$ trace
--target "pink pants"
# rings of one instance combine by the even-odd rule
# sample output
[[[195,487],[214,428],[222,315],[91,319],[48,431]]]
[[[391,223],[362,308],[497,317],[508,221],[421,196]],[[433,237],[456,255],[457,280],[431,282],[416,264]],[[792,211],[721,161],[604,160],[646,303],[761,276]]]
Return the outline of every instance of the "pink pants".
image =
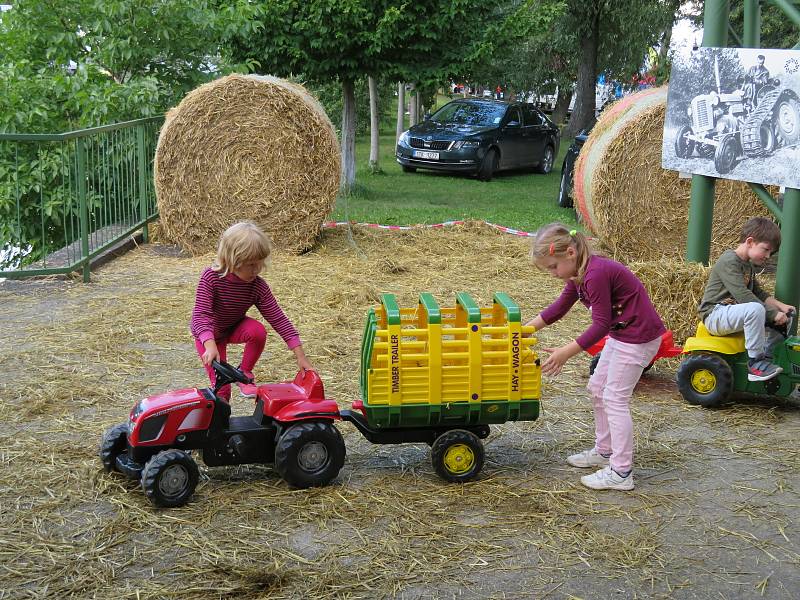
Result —
[[[596,368],[587,385],[592,396],[595,420],[596,450],[601,454],[610,456],[611,467],[616,471],[622,473],[632,470],[633,460],[633,426],[629,408],[629,401],[645,367],[653,360],[661,344],[661,336],[645,344],[631,344],[608,338]]]
[[[222,361],[226,361],[227,343],[245,344],[240,368],[248,374],[252,373],[255,365],[263,351],[266,340],[266,329],[262,323],[250,317],[246,317],[226,336],[215,340]],[[229,384],[219,390],[219,395],[229,400],[231,395],[231,390]],[[215,373],[212,366],[208,364],[205,368],[213,387],[215,383]],[[197,352],[202,357],[206,349],[199,340],[195,339]]]

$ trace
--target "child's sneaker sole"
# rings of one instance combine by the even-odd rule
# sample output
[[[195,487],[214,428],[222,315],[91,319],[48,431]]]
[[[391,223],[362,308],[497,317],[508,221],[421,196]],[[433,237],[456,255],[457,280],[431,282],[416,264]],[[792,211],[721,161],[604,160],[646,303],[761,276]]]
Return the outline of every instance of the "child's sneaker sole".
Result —
[[[766,381],[771,379],[775,377],[783,371],[782,367],[776,367],[774,371],[771,371],[762,375],[756,374],[749,372],[748,375],[748,380],[756,382],[759,381]]]

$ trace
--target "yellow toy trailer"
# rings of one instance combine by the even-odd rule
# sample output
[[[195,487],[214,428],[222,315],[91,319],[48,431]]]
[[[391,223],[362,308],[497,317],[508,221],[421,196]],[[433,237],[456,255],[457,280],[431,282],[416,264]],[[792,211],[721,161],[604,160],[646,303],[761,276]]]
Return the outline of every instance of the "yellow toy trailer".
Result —
[[[467,293],[457,293],[454,307],[440,308],[431,294],[421,293],[417,307],[401,308],[392,294],[383,294],[381,305],[369,311],[362,340],[360,382],[362,399],[353,403],[352,410],[341,410],[342,419],[352,422],[368,440],[381,444],[425,442],[432,446],[432,462],[437,473],[448,481],[466,481],[476,476],[483,465],[484,451],[480,440],[488,437],[490,424],[521,420],[531,421],[538,418],[541,382],[539,361],[534,350],[534,328],[522,326],[520,309],[507,294],[495,293],[492,307],[480,308]]]

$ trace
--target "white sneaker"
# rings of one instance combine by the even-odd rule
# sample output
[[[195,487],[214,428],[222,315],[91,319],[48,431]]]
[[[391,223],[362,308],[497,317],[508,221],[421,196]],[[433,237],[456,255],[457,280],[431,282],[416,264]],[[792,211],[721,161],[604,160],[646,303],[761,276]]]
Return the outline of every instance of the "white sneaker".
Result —
[[[581,483],[588,488],[599,490],[609,489],[625,491],[629,491],[634,489],[634,480],[632,472],[626,477],[622,477],[609,466],[606,467],[593,473],[593,474],[581,477]]]
[[[597,452],[596,447],[567,457],[567,463],[574,467],[587,468],[598,466],[604,466],[609,465],[609,458],[603,456]]]

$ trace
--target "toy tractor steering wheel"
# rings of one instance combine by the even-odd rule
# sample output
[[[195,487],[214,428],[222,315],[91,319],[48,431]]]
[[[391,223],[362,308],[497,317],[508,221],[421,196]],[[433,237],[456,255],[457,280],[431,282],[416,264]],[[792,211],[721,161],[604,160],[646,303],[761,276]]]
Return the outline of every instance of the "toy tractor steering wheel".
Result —
[[[223,361],[212,360],[212,365],[217,375],[216,380],[216,388],[218,389],[230,383],[237,382],[245,384],[249,384],[253,383],[252,379],[247,376],[243,371]]]

